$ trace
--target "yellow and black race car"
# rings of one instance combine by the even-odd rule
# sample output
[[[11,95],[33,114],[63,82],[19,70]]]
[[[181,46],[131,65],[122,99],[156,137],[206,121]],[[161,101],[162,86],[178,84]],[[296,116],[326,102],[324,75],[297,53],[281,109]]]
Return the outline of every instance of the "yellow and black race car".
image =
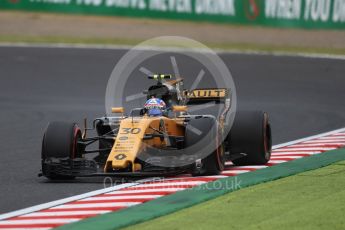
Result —
[[[63,122],[50,122],[45,132],[42,144],[42,171],[40,175],[52,179],[63,179],[79,177],[104,176],[125,177],[174,175],[184,173],[189,173],[195,176],[204,175],[215,175],[221,173],[227,160],[231,160],[234,165],[260,165],[265,164],[269,161],[271,153],[271,130],[267,113],[259,111],[236,111],[231,127],[226,121],[226,117],[232,117],[229,113],[231,105],[230,89],[220,88],[181,90],[183,79],[171,80],[171,75],[163,75],[159,74],[148,77],[158,81],[146,91],[147,99],[158,98],[166,102],[166,108],[162,115],[156,116],[150,116],[145,108],[133,108],[127,116],[124,107],[115,107],[111,109],[114,116],[107,116],[95,119],[91,128],[87,128],[86,119],[83,131],[75,123]],[[221,104],[222,108],[218,116],[209,114],[197,115],[188,114],[189,105],[200,104],[211,101]],[[94,130],[98,133],[93,137],[87,137],[87,131]],[[89,149],[97,142],[98,142],[98,149]],[[91,160],[88,154],[95,155]]]

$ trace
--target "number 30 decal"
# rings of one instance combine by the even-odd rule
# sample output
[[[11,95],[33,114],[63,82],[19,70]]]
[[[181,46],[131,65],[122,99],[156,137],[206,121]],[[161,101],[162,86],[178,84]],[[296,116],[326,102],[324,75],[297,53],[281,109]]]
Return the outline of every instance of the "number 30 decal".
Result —
[[[137,134],[141,132],[141,129],[139,128],[122,128],[122,133],[119,134]]]

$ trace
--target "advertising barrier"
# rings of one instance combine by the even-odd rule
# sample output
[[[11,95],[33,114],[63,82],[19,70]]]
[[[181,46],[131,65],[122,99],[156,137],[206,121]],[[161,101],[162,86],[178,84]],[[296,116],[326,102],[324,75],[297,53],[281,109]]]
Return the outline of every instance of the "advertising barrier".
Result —
[[[139,17],[197,21],[236,24],[245,24],[269,26],[298,28],[331,29],[345,29],[345,0],[0,0],[0,9],[24,10],[28,11],[57,12],[99,15]]]

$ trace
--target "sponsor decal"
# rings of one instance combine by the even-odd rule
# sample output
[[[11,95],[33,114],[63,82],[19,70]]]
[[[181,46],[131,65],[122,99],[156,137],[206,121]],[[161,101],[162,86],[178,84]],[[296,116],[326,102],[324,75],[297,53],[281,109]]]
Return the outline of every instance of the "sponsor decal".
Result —
[[[125,154],[121,153],[122,154],[117,154],[114,158],[117,160],[122,160],[126,158],[127,156]]]
[[[302,5],[302,1],[300,0],[266,0],[265,3],[265,14],[266,18],[279,19],[286,19],[290,20],[295,19],[299,19],[301,14]]]
[[[304,16],[304,20],[318,21],[322,21],[323,22],[328,21],[330,14],[331,4],[331,0],[306,0],[305,3]]]
[[[145,103],[144,107],[149,110],[150,109],[165,109],[166,105],[164,101],[158,98],[152,98],[150,99]]]
[[[345,0],[282,0],[265,0],[265,17],[268,19],[273,19],[296,20],[314,23],[320,23],[345,22]]]
[[[195,13],[198,14],[220,15],[236,16],[235,4],[235,0],[195,0]]]
[[[333,10],[332,21],[335,22],[345,22],[345,0],[336,0],[334,1]]]
[[[128,140],[128,137],[126,136],[123,136],[119,137],[119,140],[124,141],[124,140]]]
[[[246,0],[244,1],[245,7],[245,14],[247,19],[251,20],[255,20],[260,14],[260,10],[259,5],[257,1],[258,0]]]
[[[175,1],[155,0],[149,0],[149,8],[150,10],[166,12],[170,12],[187,13],[191,13],[192,11],[192,4],[191,0],[179,0]]]
[[[199,98],[206,98],[204,99],[211,98],[223,98],[227,96],[227,89],[196,89],[198,90],[186,91],[184,92],[186,96],[188,99]]]
[[[295,27],[336,28],[345,29],[345,0],[1,0],[7,3],[7,8],[26,8],[28,3],[37,9],[48,11],[55,11],[55,5],[70,7],[69,12],[79,12],[82,7],[84,14],[99,14],[99,12],[112,15],[124,15],[123,11],[127,11],[126,16],[134,16],[157,17],[170,19],[183,18],[187,17],[188,19],[197,21],[202,20],[217,22],[221,22],[249,24],[254,21],[258,24],[285,27]]]
[[[141,11],[163,12],[183,14],[211,15],[216,15],[235,16],[236,14],[235,0],[27,0],[34,3],[64,4],[68,4],[80,6],[101,7],[111,8],[126,9]],[[8,0],[11,1],[19,1],[17,0]]]
[[[29,0],[29,2],[36,3],[41,3],[56,4],[71,4],[73,3],[72,0]],[[94,0],[89,0],[92,1]],[[98,0],[101,1],[103,0]],[[78,0],[77,1],[78,3]]]

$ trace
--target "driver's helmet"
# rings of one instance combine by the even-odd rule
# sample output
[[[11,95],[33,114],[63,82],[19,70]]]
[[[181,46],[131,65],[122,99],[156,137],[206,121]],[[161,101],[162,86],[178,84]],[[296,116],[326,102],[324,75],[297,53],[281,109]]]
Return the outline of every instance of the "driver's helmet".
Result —
[[[147,111],[147,114],[150,116],[160,116],[162,115],[164,110],[166,109],[166,105],[164,101],[158,98],[156,98],[152,97],[151,99],[147,100],[144,106],[144,107]]]

